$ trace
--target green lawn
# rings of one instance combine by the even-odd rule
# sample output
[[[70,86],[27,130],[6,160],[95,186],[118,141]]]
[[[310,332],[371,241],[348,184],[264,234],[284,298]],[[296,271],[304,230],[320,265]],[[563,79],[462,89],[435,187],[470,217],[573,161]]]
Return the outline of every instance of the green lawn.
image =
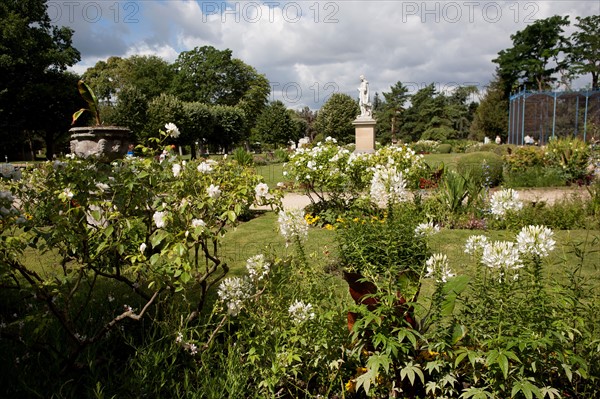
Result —
[[[283,163],[272,163],[265,165],[261,165],[255,166],[256,173],[262,176],[269,187],[275,187],[278,182],[284,182],[289,181],[289,178],[283,175]]]
[[[268,248],[280,257],[289,253],[293,247],[286,248],[285,243],[277,231],[277,216],[272,212],[266,212],[260,216],[242,224],[225,236],[222,253],[232,268],[232,273],[237,274],[243,273],[246,259]],[[600,231],[572,230],[574,231],[555,231],[556,247],[552,254],[546,261],[548,266],[547,270],[551,275],[558,276],[565,265],[575,265],[578,261],[573,246],[578,243],[586,246],[587,255],[584,259],[583,272],[588,275],[600,277]],[[514,240],[517,233],[506,231],[454,230],[443,230],[431,238],[431,248],[433,252],[440,252],[447,255],[453,272],[470,274],[475,266],[475,262],[469,255],[464,253],[464,244],[469,236],[480,234],[486,235],[491,240]],[[335,240],[335,232],[321,228],[311,227],[309,231],[309,240],[306,245],[306,252],[328,262],[334,263],[337,251]]]

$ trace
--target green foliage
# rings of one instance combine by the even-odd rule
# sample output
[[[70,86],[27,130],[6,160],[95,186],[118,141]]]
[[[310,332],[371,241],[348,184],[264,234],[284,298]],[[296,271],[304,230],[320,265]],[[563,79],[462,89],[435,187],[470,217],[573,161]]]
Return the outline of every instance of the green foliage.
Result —
[[[548,166],[562,168],[568,181],[572,182],[584,179],[587,175],[590,156],[590,149],[586,143],[577,138],[558,138],[549,141],[545,153],[545,161]]]
[[[90,159],[42,164],[19,181],[11,183],[11,195],[21,201],[16,215],[0,220],[0,278],[5,286],[15,288],[2,295],[2,320],[8,320],[6,311],[26,302],[32,305],[19,309],[10,322],[9,333],[19,344],[18,350],[22,356],[35,348],[36,357],[24,358],[17,372],[26,372],[37,364],[55,369],[54,377],[63,371],[64,379],[41,379],[34,373],[25,373],[38,379],[24,378],[11,384],[11,393],[38,392],[44,396],[58,394],[62,384],[74,378],[82,384],[67,388],[75,396],[87,396],[95,372],[105,381],[115,362],[123,365],[142,331],[145,324],[161,323],[166,309],[178,310],[175,318],[190,321],[197,319],[205,309],[209,294],[230,269],[220,253],[221,237],[247,213],[251,204],[277,204],[277,194],[272,201],[257,195],[256,188],[261,179],[253,171],[233,162],[206,163],[194,162],[180,163],[170,154],[161,163],[151,158],[127,158],[108,165]],[[49,256],[55,261],[46,268],[23,262],[25,255],[31,257]],[[111,352],[112,347],[117,353],[103,363],[104,354]],[[162,132],[159,146],[163,146],[169,134]],[[140,152],[153,156],[153,150],[143,147]],[[24,335],[19,325],[26,327]]]
[[[435,150],[436,153],[444,154],[448,154],[452,152],[452,145],[447,143],[443,143],[439,145]]]
[[[256,125],[253,130],[251,139],[253,142],[257,141],[264,145],[271,147],[284,146],[288,145],[290,141],[297,142],[300,137],[300,132],[294,118],[286,108],[284,104],[280,101],[276,101],[267,105],[256,121]]]
[[[569,17],[556,15],[547,18],[538,20],[512,35],[513,47],[499,52],[497,58],[492,61],[499,65],[498,74],[505,86],[505,96],[513,85],[522,82],[528,83],[528,88],[542,91],[549,88],[550,83],[556,80],[552,74],[567,68],[567,62],[565,58],[559,58],[560,54],[568,51],[568,40],[562,36],[564,26],[569,26]]]
[[[427,140],[444,141],[451,137],[455,136],[455,130],[447,126],[443,126],[439,127],[434,127],[430,128],[423,132],[421,136],[420,140]]]
[[[147,114],[148,118],[143,132],[142,133],[142,138],[149,143],[149,139],[156,136],[157,132],[164,128],[165,121],[171,121],[178,126],[182,127],[186,126],[186,118],[184,104],[180,99],[175,96],[168,94],[162,94],[151,100],[148,104]],[[186,134],[184,130],[182,134]]]
[[[571,45],[569,49],[569,60],[571,64],[572,73],[576,75],[582,75],[589,73],[592,75],[591,88],[599,88],[598,80],[599,76],[597,65],[600,60],[600,15],[591,15],[586,17],[576,17],[578,22],[574,25],[579,29],[572,34],[570,38]]]
[[[508,172],[521,171],[526,168],[533,167],[540,167],[544,165],[544,150],[535,146],[520,146],[511,151],[511,153],[504,156],[504,161]]]
[[[26,142],[28,147],[34,140],[45,141],[48,148],[47,155],[52,159],[55,144],[65,139],[72,113],[83,105],[77,93],[76,84],[79,77],[65,70],[80,60],[80,53],[72,45],[73,29],[53,25],[48,12],[48,3],[43,0],[31,0],[24,2],[10,0],[0,3],[0,17],[2,24],[0,39],[0,134],[0,144],[13,161],[21,154]]]
[[[504,141],[506,138],[506,127],[508,124],[508,98],[504,93],[505,84],[500,77],[496,74],[490,83],[474,115],[473,123],[470,128],[469,138],[481,141],[486,137],[493,137],[500,136]]]
[[[248,167],[253,165],[254,161],[252,154],[248,152],[243,148],[242,147],[238,147],[233,151],[231,155],[233,160],[235,160],[238,164],[243,166]]]
[[[490,152],[475,152],[467,154],[459,159],[457,165],[457,171],[460,173],[469,173],[472,178],[480,185],[491,187],[498,185],[502,181],[503,167],[502,159],[500,156]]]
[[[75,124],[79,117],[85,112],[90,112],[94,116],[96,125],[100,125],[101,123],[98,101],[92,89],[81,79],[78,83],[78,90],[80,94],[84,100],[87,104],[88,108],[83,108],[75,112],[72,117],[72,125]]]
[[[315,129],[317,133],[326,137],[330,137],[334,138],[342,143],[348,143],[354,141],[354,127],[352,123],[360,113],[359,105],[354,99],[346,94],[340,93],[334,93],[325,103],[321,108],[317,115],[315,123]]]
[[[521,169],[515,168],[505,171],[503,180],[505,186],[510,188],[529,187],[558,187],[566,185],[566,177],[562,168],[538,166],[533,166],[531,167],[522,167]]]
[[[503,229],[516,230],[529,225],[544,225],[557,230],[586,229],[594,229],[599,227],[598,221],[594,216],[594,209],[591,203],[583,200],[577,196],[573,196],[560,199],[551,204],[541,201],[524,207],[517,212],[507,214],[506,218],[492,222],[492,227],[498,229]]]

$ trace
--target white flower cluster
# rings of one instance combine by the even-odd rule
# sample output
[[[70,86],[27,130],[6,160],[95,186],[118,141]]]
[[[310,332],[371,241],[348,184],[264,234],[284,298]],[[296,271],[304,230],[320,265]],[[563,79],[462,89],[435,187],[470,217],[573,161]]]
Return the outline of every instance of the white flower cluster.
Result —
[[[486,236],[476,235],[469,237],[466,243],[464,252],[471,255],[480,255],[482,264],[492,269],[505,270],[515,270],[523,267],[521,255],[529,256],[546,257],[554,248],[556,243],[553,238],[554,235],[551,229],[544,226],[530,226],[523,227],[516,237],[516,242],[506,241],[501,241],[489,242]]]
[[[197,168],[198,172],[203,173],[210,173],[213,171],[213,167],[217,162],[209,159],[198,164]]]
[[[535,226],[531,225],[523,228],[518,234],[516,238],[519,253],[532,255],[540,257],[544,257],[548,256],[549,252],[553,250],[556,243],[553,238],[553,234],[552,230],[544,226]]]
[[[207,189],[207,193],[209,197],[213,199],[217,199],[220,197],[221,193],[220,187],[217,185],[211,184]]]
[[[516,246],[514,242],[506,241],[496,241],[484,246],[481,260],[484,265],[493,269],[502,269],[500,270],[508,269],[508,270],[521,268],[523,265],[519,255],[518,247]]]
[[[517,191],[510,189],[504,189],[494,193],[490,200],[491,209],[490,210],[492,214],[499,218],[505,215],[507,211],[517,211],[523,208],[523,203],[519,199],[519,195]]]
[[[172,172],[174,176],[174,177],[178,177],[180,174],[182,169],[182,165],[178,163],[176,163],[172,165]]]
[[[286,210],[281,210],[278,215],[278,221],[280,233],[286,240],[286,246],[296,238],[303,242],[308,236],[308,224],[304,217],[304,211],[300,209],[290,209]]]
[[[427,269],[426,278],[432,277],[436,277],[436,282],[441,283],[446,283],[448,279],[455,276],[451,271],[448,264],[448,260],[446,255],[437,253],[432,255],[426,262]]]
[[[316,313],[312,312],[313,308],[310,303],[306,304],[303,301],[297,300],[291,304],[288,310],[290,317],[295,324],[300,324],[310,320],[314,319]]]
[[[484,248],[488,243],[487,237],[482,235],[473,235],[468,238],[466,243],[464,252],[470,255],[474,255],[481,254]]]
[[[407,200],[406,182],[403,176],[403,172],[396,170],[396,167],[389,164],[385,166],[379,165],[374,168],[374,173],[371,181],[370,194],[372,201],[380,207],[384,207],[391,204]]]
[[[167,212],[163,211],[156,211],[153,215],[153,220],[157,228],[164,228],[166,225],[166,220]]]
[[[166,126],[165,127],[167,134],[173,138],[175,138],[179,137],[180,133],[180,132],[177,126],[173,123],[168,123],[164,125]]]
[[[422,223],[416,226],[415,231],[414,229],[415,236],[420,237],[429,237],[439,232],[440,230],[440,226],[431,221],[426,223]]]
[[[222,281],[218,288],[218,295],[221,301],[227,304],[228,315],[237,316],[242,309],[244,301],[250,297],[252,289],[252,286],[248,280],[240,277],[230,277],[232,278],[227,278]]]
[[[206,224],[202,219],[195,218],[191,220],[191,225],[193,228],[200,227],[205,227],[206,225]]]
[[[251,257],[247,260],[246,264],[246,268],[250,277],[252,281],[259,281],[268,275],[270,268],[270,263],[267,262],[265,257],[262,253]]]

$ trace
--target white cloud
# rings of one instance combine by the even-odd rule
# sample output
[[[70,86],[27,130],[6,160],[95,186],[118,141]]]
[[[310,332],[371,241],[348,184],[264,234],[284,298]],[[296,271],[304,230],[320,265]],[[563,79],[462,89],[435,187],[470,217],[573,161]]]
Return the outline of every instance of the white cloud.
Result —
[[[219,49],[231,48],[234,56],[253,66],[271,81],[275,90],[272,99],[284,99],[293,109],[306,104],[317,109],[334,90],[355,96],[360,74],[365,74],[371,85],[372,93],[386,91],[399,80],[416,89],[433,82],[440,87],[453,83],[474,83],[484,87],[491,79],[496,65],[491,62],[498,52],[513,45],[509,36],[525,28],[529,22],[557,14],[570,16],[573,24],[577,15],[586,16],[596,12],[589,1],[454,1],[279,1],[276,7],[275,2],[251,1],[229,1],[227,11],[221,9],[222,1],[156,0],[152,1],[119,3],[122,8],[118,23],[112,23],[110,9],[106,8],[106,21],[92,25],[74,21],[75,44],[80,43],[83,60],[75,69],[79,71],[108,55],[157,54],[171,63],[180,51],[192,50],[195,46],[211,45]],[[125,23],[125,7],[129,3],[137,4],[136,23]]]

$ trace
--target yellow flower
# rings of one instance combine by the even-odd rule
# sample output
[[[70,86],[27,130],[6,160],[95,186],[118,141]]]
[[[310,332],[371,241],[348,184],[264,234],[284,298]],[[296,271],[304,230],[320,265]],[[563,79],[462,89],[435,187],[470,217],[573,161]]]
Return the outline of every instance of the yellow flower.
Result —
[[[349,393],[354,393],[356,389],[356,382],[354,379],[350,379],[345,385],[346,391],[351,392]]]
[[[335,228],[334,226],[330,224],[327,224],[323,227],[327,230],[334,230]]]

